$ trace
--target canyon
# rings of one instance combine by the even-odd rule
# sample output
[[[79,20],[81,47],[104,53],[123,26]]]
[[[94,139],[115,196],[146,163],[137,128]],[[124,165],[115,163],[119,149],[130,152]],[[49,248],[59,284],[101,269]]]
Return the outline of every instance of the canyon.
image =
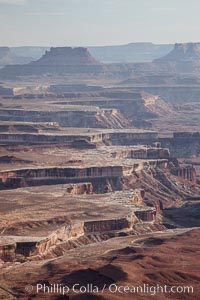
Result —
[[[0,299],[40,300],[83,299],[121,299],[121,294],[109,292],[109,285],[129,286],[147,283],[151,285],[192,285],[195,293],[176,294],[176,299],[198,299],[200,277],[197,262],[199,258],[200,155],[199,100],[198,72],[199,44],[178,44],[156,49],[153,45],[142,45],[153,51],[162,52],[163,58],[155,57],[152,51],[141,63],[107,63],[109,52],[105,54],[103,62],[95,56],[102,57],[104,49],[57,47],[37,49],[42,56],[21,65],[9,65],[0,70],[1,81],[0,98]],[[71,290],[64,296],[55,293],[47,294],[35,290],[37,284],[44,284],[49,287],[55,283],[69,286]],[[100,292],[96,294],[91,290],[84,293],[72,291],[74,283],[83,285],[92,284],[98,287]],[[158,293],[156,299],[173,299],[174,294]],[[138,293],[134,299],[152,299],[151,295]],[[133,295],[125,293],[122,298],[132,299]],[[156,60],[148,62],[149,56]]]

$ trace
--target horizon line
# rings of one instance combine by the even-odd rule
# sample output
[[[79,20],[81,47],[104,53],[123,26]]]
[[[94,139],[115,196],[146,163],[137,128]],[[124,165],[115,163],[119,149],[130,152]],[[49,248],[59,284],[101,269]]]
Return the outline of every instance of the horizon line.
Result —
[[[31,44],[32,45],[23,45],[25,44],[17,45],[0,45],[0,48],[6,47],[10,48],[23,47],[40,47],[44,48],[59,47],[70,47],[74,48],[81,47],[85,48],[98,47],[108,47],[121,46],[125,46],[133,44],[145,44],[162,45],[168,45],[183,44],[187,44],[191,43],[193,44],[200,43],[200,41],[189,41],[179,42],[181,41],[175,42],[171,42],[161,43],[146,41],[147,42],[142,42],[138,41],[140,42],[130,42],[122,44],[115,44],[91,45],[52,45],[38,45],[40,44],[35,45]]]

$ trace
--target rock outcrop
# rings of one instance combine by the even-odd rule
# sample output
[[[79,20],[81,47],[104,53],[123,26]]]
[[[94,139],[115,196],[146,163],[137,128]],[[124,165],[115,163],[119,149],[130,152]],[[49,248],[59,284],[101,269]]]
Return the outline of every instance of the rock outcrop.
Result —
[[[93,187],[91,183],[84,183],[80,184],[72,184],[68,186],[66,190],[67,190],[67,193],[74,195],[88,194],[92,194],[93,191]]]
[[[151,208],[144,210],[139,210],[134,212],[134,213],[139,220],[145,222],[151,222],[155,221],[156,217],[156,209],[154,208],[149,209]]]

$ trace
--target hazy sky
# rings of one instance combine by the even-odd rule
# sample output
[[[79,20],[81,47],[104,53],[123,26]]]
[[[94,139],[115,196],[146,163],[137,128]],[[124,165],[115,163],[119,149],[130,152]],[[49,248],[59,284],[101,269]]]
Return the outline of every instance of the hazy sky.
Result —
[[[6,45],[10,46],[17,45],[67,46],[79,46],[123,44],[133,42],[139,42],[150,41],[156,43],[172,43],[177,42],[200,41],[200,0],[0,0],[0,46]]]

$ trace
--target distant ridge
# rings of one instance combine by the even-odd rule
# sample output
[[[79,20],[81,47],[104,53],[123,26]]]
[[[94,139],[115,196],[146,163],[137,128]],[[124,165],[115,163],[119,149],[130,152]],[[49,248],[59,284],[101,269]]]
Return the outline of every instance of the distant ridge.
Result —
[[[87,74],[91,76],[98,75],[109,78],[116,78],[120,80],[124,80],[135,79],[135,82],[139,81],[143,83],[146,81],[151,84],[161,84],[172,80],[172,77],[177,78],[174,74],[189,75],[200,74],[200,43],[188,43],[184,44],[175,44],[174,48],[169,53],[158,59],[156,59],[152,62],[134,63],[112,63],[108,64],[102,63],[96,59],[94,57],[87,48],[81,47],[71,48],[73,47],[53,47],[46,51],[38,60],[22,65],[8,65],[0,70],[0,78],[4,78],[11,79],[20,76],[37,76],[46,74],[51,75],[55,74],[61,76],[68,74]],[[146,50],[155,45],[148,43],[140,43],[136,45],[140,49],[141,45],[146,45]]]
[[[154,44],[150,42],[139,42],[135,43],[131,43],[122,45],[104,46],[91,46],[87,47],[88,51],[90,52],[94,59],[100,62],[105,63],[130,63],[151,62],[161,58],[163,60],[165,56],[168,60],[168,54],[174,49],[174,44]],[[12,57],[22,57],[26,58],[26,62],[21,62],[23,63],[30,62],[34,60],[38,60],[46,51],[50,50],[50,47],[30,46],[25,46],[21,47],[11,47],[10,50]],[[175,47],[179,48],[187,48],[187,45],[199,45],[200,43],[177,43]],[[9,64],[19,63],[14,60],[9,62]],[[66,48],[64,47],[54,47],[54,49],[59,48]]]
[[[149,62],[153,61],[155,59],[163,56],[170,52],[173,48],[173,44],[155,44],[148,42],[140,42],[138,43],[131,43],[123,45],[111,46],[106,46],[88,47],[88,49],[93,56],[100,61],[104,62],[105,63],[130,63]]]
[[[104,63],[129,63],[146,62],[150,62],[157,58],[161,57],[165,55],[170,52],[173,48],[173,44],[154,44],[150,42],[134,42],[126,44],[122,45],[102,46],[88,46],[87,49],[95,59]],[[35,60],[39,59],[43,54],[44,56],[45,51],[50,49],[50,47],[30,46],[24,46],[22,47],[11,47],[10,51],[17,56],[21,56],[30,58],[31,57]]]

